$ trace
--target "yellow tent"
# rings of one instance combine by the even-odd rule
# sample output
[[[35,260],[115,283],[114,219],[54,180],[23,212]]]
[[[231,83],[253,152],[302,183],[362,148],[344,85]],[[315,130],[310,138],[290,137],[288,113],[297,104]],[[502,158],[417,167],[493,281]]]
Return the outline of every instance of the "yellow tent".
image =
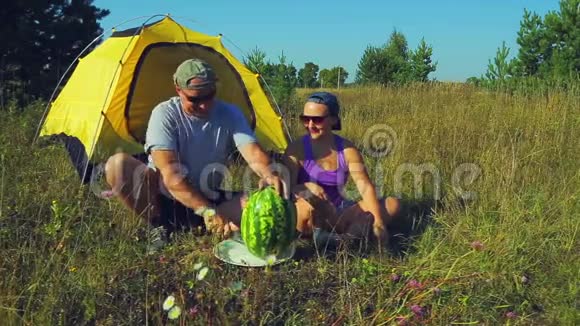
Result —
[[[110,155],[120,151],[135,155],[143,154],[144,136],[151,111],[158,103],[176,95],[171,76],[179,64],[186,59],[196,57],[205,60],[215,68],[219,80],[217,97],[225,101],[237,104],[242,110],[256,134],[261,145],[267,150],[280,153],[287,146],[287,136],[284,132],[281,117],[272,107],[258,81],[259,76],[252,72],[232,55],[223,45],[220,36],[210,36],[188,29],[167,16],[158,22],[114,33],[79,62],[67,83],[50,107],[38,136],[58,135],[67,137],[69,151],[82,178],[86,177],[86,166],[82,172],[77,158],[72,156],[74,151],[87,164],[105,161]]]

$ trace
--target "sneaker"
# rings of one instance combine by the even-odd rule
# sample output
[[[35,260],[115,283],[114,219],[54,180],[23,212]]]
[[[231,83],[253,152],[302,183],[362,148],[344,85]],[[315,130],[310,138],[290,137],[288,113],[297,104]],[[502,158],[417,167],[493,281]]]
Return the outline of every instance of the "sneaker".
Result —
[[[148,235],[147,254],[150,255],[154,254],[162,250],[168,243],[168,237],[166,228],[163,226],[158,226],[150,229]]]

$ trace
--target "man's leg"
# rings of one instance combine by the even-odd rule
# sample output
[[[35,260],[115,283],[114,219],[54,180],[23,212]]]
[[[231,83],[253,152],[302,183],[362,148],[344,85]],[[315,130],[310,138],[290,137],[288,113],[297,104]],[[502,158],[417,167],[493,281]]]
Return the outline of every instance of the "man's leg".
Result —
[[[113,192],[127,208],[133,211],[150,223],[155,219],[160,217],[160,210],[158,201],[159,189],[159,178],[158,173],[148,167],[142,162],[125,153],[119,153],[110,157],[105,166],[105,170],[107,183],[111,186]]]

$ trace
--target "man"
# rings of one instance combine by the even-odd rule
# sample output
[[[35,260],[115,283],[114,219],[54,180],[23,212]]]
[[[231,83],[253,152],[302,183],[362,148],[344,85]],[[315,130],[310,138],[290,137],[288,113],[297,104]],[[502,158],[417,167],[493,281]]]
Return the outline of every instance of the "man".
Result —
[[[260,178],[260,185],[272,185],[282,195],[282,181],[272,170],[269,157],[258,144],[255,136],[242,112],[236,106],[216,99],[217,78],[210,64],[198,59],[189,59],[180,64],[174,74],[174,82],[177,95],[157,105],[152,112],[146,134],[145,152],[149,155],[149,164],[146,165],[129,155],[121,153],[112,156],[107,162],[105,168],[107,181],[114,192],[124,204],[155,226],[165,228],[170,232],[177,229],[204,226],[208,231],[225,235],[238,228],[244,199],[241,193],[230,193],[219,189],[229,154],[236,147],[249,166]]]

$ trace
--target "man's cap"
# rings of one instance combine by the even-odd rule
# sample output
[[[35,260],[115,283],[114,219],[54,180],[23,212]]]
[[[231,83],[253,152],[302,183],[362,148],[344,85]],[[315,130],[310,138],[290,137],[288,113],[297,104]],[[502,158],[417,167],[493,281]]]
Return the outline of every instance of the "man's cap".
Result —
[[[195,58],[193,59],[189,59],[180,64],[177,68],[174,74],[174,81],[177,86],[183,89],[202,89],[214,84],[218,80],[213,69],[208,63],[200,59]],[[191,79],[199,79],[201,82],[194,85],[190,84]]]
[[[326,105],[328,107],[329,115],[337,118],[337,123],[333,126],[332,130],[341,130],[341,121],[339,115],[340,110],[340,106],[337,98],[334,94],[327,92],[317,92],[310,95],[306,101],[307,102],[312,102]]]

